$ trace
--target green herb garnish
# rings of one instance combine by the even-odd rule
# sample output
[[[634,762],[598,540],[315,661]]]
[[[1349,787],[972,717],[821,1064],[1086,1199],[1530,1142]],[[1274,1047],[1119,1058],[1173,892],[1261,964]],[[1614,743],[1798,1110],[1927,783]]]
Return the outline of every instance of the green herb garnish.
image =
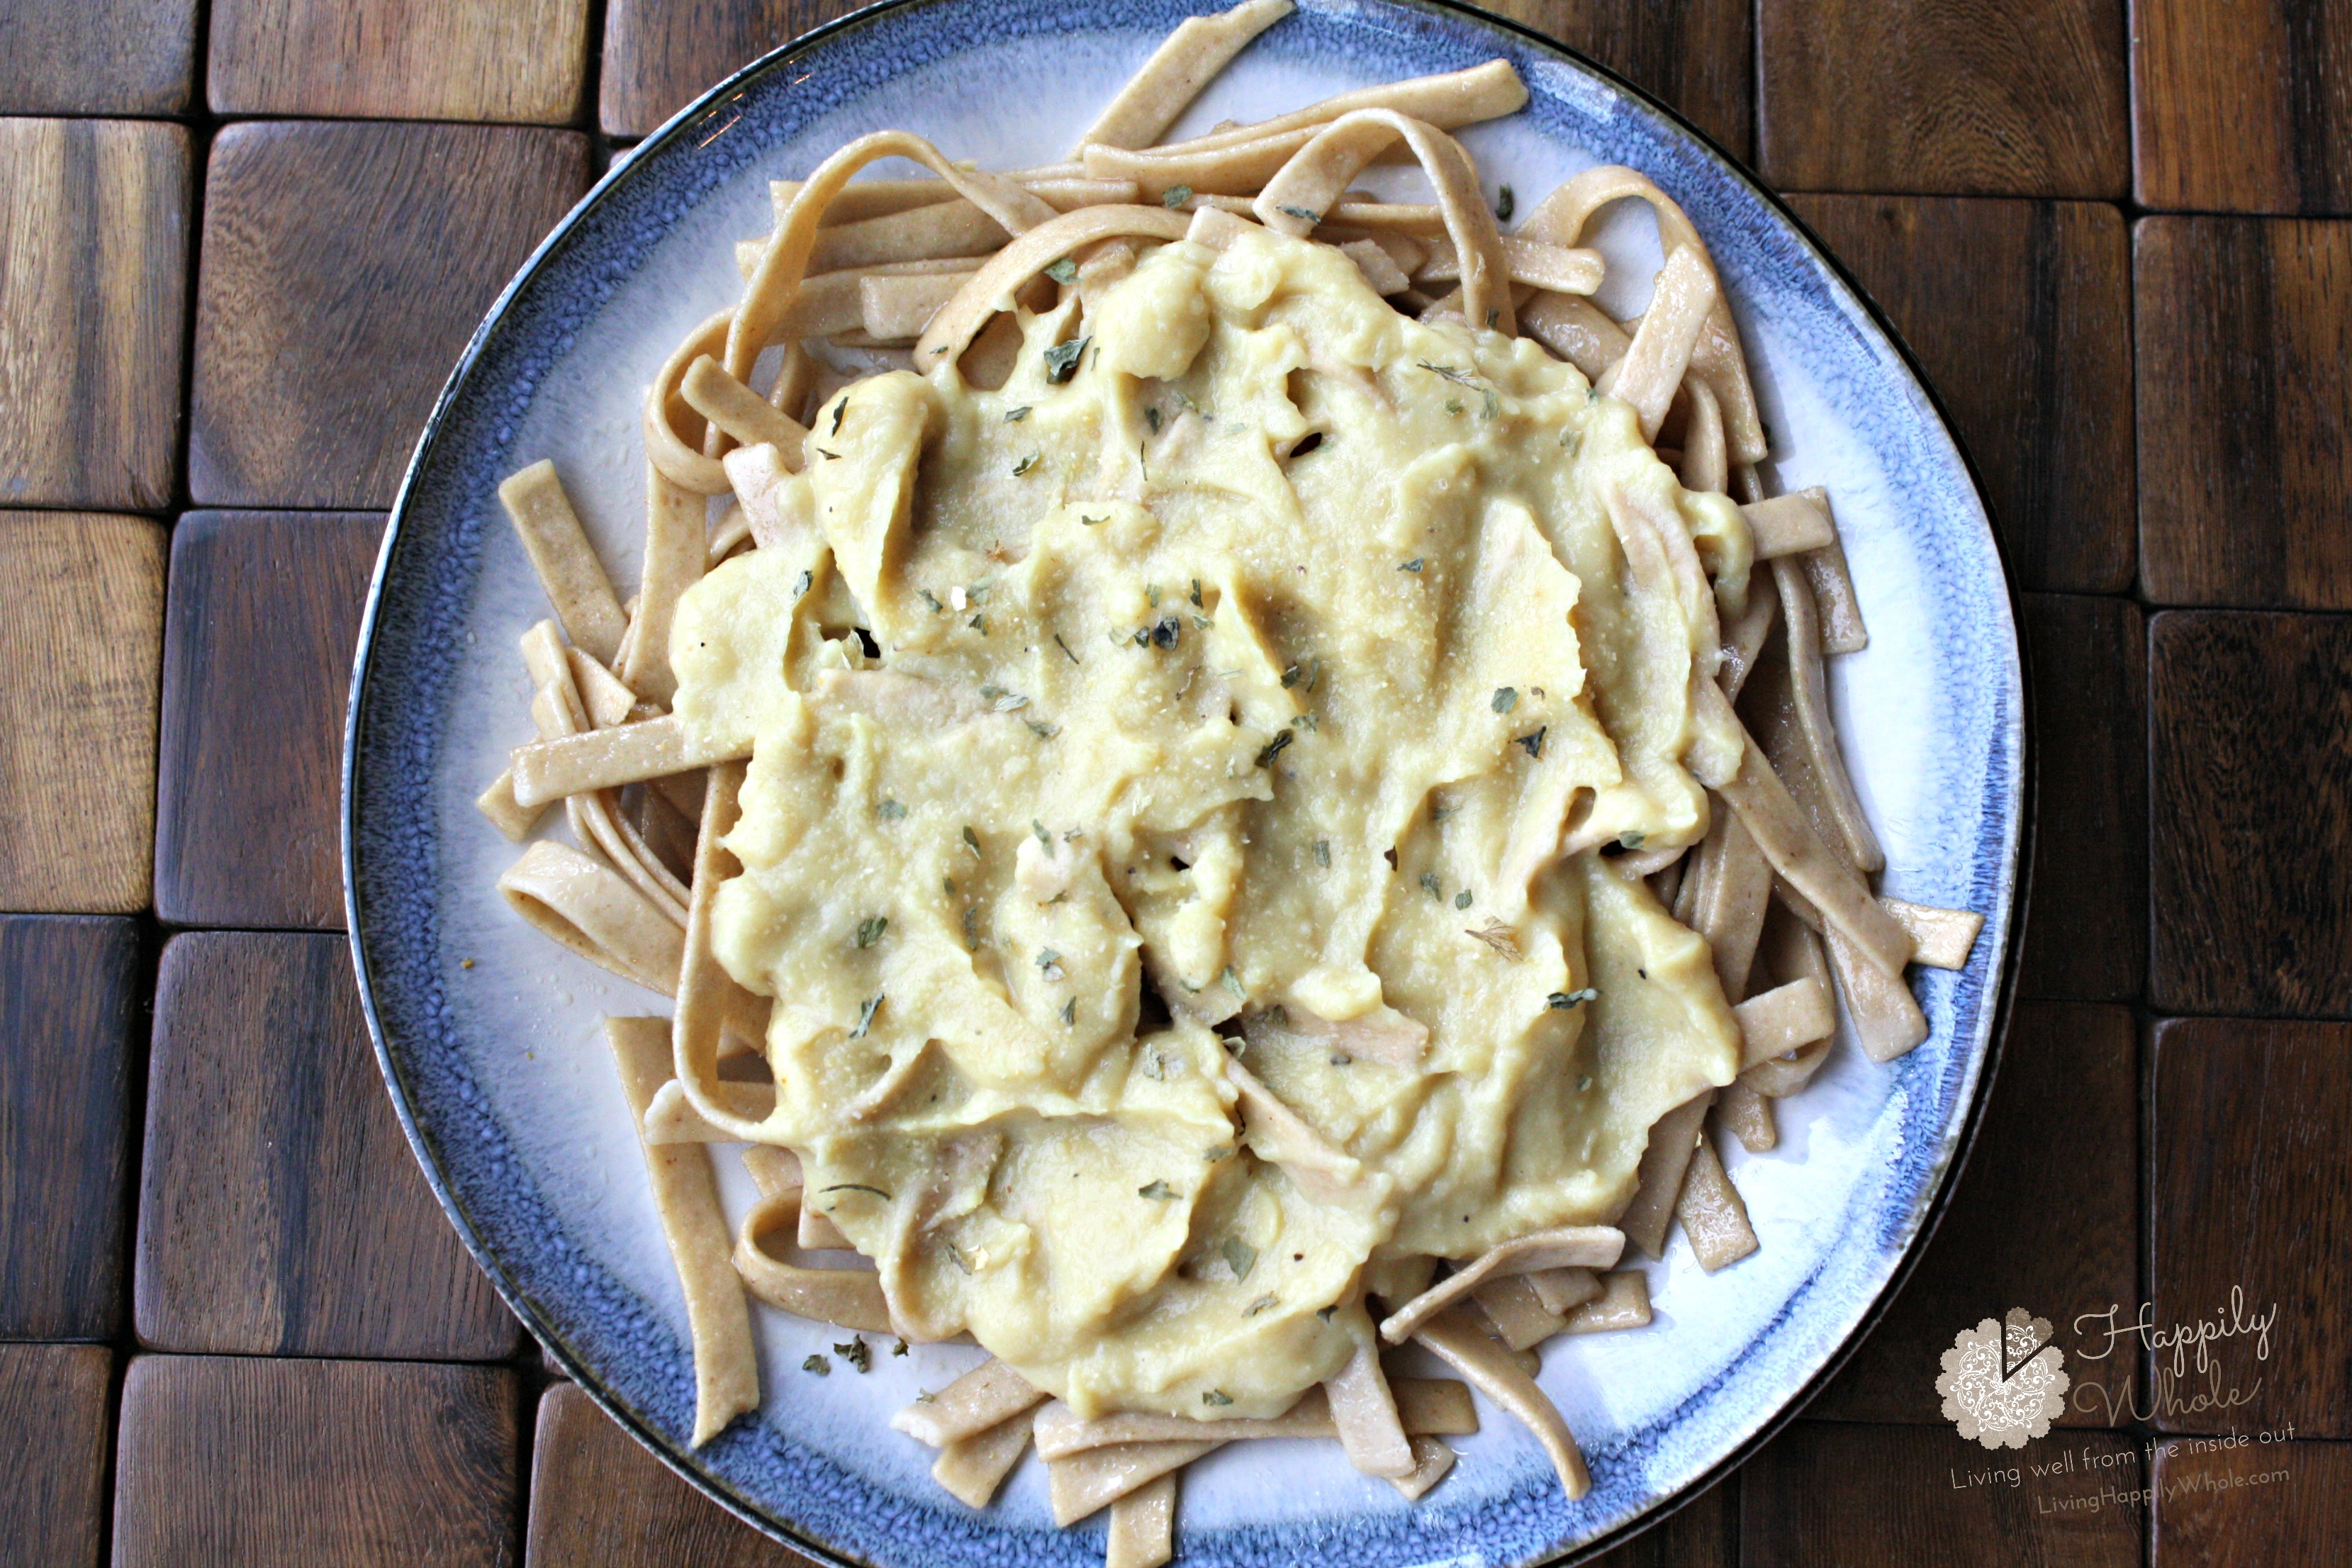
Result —
[[[1033,409],[1030,405],[1022,405],[1007,411],[1003,416],[1003,421],[1009,423],[1019,422],[1026,418]]]
[[[982,849],[972,827],[968,824],[961,827],[961,837],[965,845],[976,858],[981,857]]]
[[[1313,844],[1311,852],[1318,867],[1328,869],[1331,863],[1330,845],[1328,839],[1318,839]]]
[[[1021,458],[1011,470],[1013,477],[1021,477],[1032,469],[1040,459],[1041,453],[1034,452]]]
[[[1090,339],[1089,335],[1048,347],[1042,353],[1049,384],[1059,384],[1068,382],[1075,374]]]
[[[1055,643],[1074,665],[1077,665],[1081,663],[1075,652],[1071,650],[1060,635],[1057,633],[1053,636]]]
[[[856,946],[861,950],[871,948],[886,931],[888,922],[886,916],[873,916],[860,922],[856,933]]]
[[[1491,710],[1497,714],[1507,714],[1515,708],[1517,699],[1517,689],[1510,687],[1497,688],[1491,700]]]
[[[1270,768],[1281,752],[1291,744],[1295,737],[1292,730],[1285,729],[1278,731],[1256,754],[1255,765],[1261,768]]]
[[[821,1189],[820,1196],[842,1191],[856,1191],[877,1196],[886,1201],[890,1201],[891,1195],[883,1190],[869,1185],[851,1183],[830,1185]]]
[[[862,1005],[858,1022],[848,1037],[853,1038],[863,1038],[868,1034],[873,1020],[884,999],[882,995],[877,994]]]
[[[877,807],[877,815],[886,820],[893,821],[903,820],[908,815],[908,809],[894,798],[883,800]]]
[[[1474,900],[1470,890],[1465,889],[1458,892],[1454,900],[1454,907],[1458,910],[1467,910]]]
[[[1400,564],[1399,571],[1416,574],[1422,573],[1425,563],[1425,557],[1415,557]]]
[[[1204,1405],[1220,1407],[1232,1405],[1234,1402],[1232,1396],[1221,1390],[1213,1389],[1202,1393],[1202,1400]]]
[[[1515,739],[1515,743],[1524,748],[1531,758],[1540,759],[1545,737],[1548,731],[1548,726],[1544,726],[1530,733]]]
[[[1423,872],[1419,879],[1420,886],[1430,893],[1433,898],[1443,899],[1443,895],[1441,880],[1433,872]]]
[[[831,1363],[824,1355],[813,1353],[805,1359],[802,1364],[802,1370],[821,1376],[828,1376],[831,1370]]]
[[[837,1343],[833,1346],[834,1352],[844,1357],[860,1374],[870,1371],[871,1354],[869,1348],[860,1336],[845,1344]]]
[[[1163,192],[1160,198],[1163,206],[1171,209],[1180,208],[1193,196],[1193,189],[1187,184],[1178,184],[1167,187]]]
[[[1245,1280],[1255,1266],[1258,1256],[1255,1248],[1237,1237],[1229,1237],[1223,1243],[1222,1252],[1237,1282]]]
[[[1318,212],[1295,205],[1282,205],[1277,208],[1280,212],[1310,225],[1319,225],[1323,216]]]
[[[1045,275],[1058,283],[1068,284],[1075,282],[1077,277],[1077,267],[1072,258],[1064,257],[1048,265],[1044,270]]]
[[[1574,992],[1561,992],[1550,994],[1547,999],[1548,1010],[1570,1010],[1583,1003],[1597,1000],[1599,994],[1596,988],[1587,987]]]
[[[1495,208],[1496,218],[1498,223],[1508,222],[1516,210],[1516,193],[1510,184],[1500,186]]]
[[[1176,1200],[1179,1194],[1173,1191],[1163,1179],[1157,1179],[1138,1189],[1138,1195],[1146,1199],[1158,1202],[1169,1202]]]

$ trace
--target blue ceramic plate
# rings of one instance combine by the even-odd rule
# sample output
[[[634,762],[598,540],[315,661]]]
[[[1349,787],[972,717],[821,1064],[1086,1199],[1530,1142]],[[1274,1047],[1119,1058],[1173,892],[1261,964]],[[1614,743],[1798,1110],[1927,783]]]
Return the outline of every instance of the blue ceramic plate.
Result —
[[[658,363],[691,324],[738,295],[731,243],[770,227],[768,179],[798,175],[858,132],[901,126],[992,168],[1055,161],[1117,85],[1197,0],[906,0],[834,24],[724,83],[617,164],[525,265],[467,348],[408,471],[378,570],[358,661],[345,766],[349,931],[384,1073],[417,1153],[455,1224],[521,1319],[628,1429],[737,1513],[830,1561],[889,1565],[1099,1563],[1103,1525],[1052,1529],[1034,1457],[989,1511],[972,1512],[930,1483],[928,1451],[887,1428],[890,1411],[969,1365],[976,1352],[939,1345],[820,1380],[797,1369],[833,1332],[764,1313],[764,1408],[698,1452],[686,1448],[694,1397],[684,1313],[598,1019],[667,1005],[551,948],[509,916],[492,882],[515,854],[470,804],[530,729],[515,639],[546,607],[493,492],[506,472],[552,456],[617,576],[634,574],[643,523],[637,407]],[[1651,1273],[1657,1320],[1648,1330],[1553,1343],[1541,1374],[1591,1458],[1593,1490],[1570,1505],[1530,1438],[1493,1411],[1451,1478],[1418,1507],[1349,1471],[1332,1444],[1230,1447],[1186,1473],[1180,1546],[1186,1563],[1521,1564],[1576,1554],[1616,1540],[1740,1457],[1825,1377],[1906,1267],[1964,1145],[1997,1037],[2023,815],[2023,693],[2010,587],[1969,466],[1891,334],[1790,215],[1688,126],[1613,78],[1510,26],[1436,4],[1306,0],[1220,79],[1179,131],[1266,116],[1342,89],[1510,58],[1534,95],[1524,112],[1465,135],[1490,184],[1513,184],[1524,208],[1567,174],[1601,161],[1643,169],[1682,203],[1711,247],[1743,326],[1783,482],[1830,488],[1873,638],[1866,652],[1833,661],[1833,693],[1861,793],[1888,851],[1887,892],[1988,916],[1969,967],[1919,981],[1933,1037],[1889,1068],[1843,1047],[1805,1095],[1783,1103],[1780,1149],[1730,1162],[1762,1242],[1760,1253],[1709,1279],[1680,1243]],[[1637,279],[1656,265],[1654,228],[1628,203],[1599,241]],[[736,1214],[750,1197],[732,1160],[719,1162]],[[1647,283],[1602,300],[1626,314]]]

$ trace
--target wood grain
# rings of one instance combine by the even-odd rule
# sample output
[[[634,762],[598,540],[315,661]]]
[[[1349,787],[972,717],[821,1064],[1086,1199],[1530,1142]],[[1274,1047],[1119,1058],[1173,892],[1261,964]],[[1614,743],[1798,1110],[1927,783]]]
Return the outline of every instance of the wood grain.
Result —
[[[193,93],[196,0],[88,0],[80,5],[16,5],[8,9],[6,47],[0,49],[0,112],[13,114],[105,115],[171,115],[188,109]]]
[[[2020,994],[2052,998],[2124,1001],[2137,997],[2145,977],[2148,923],[2146,637],[2142,611],[2129,601],[2030,594],[2021,604],[2034,705],[2035,833],[2030,900],[2024,915]]]
[[[0,1344],[0,1407],[9,1417],[0,1423],[0,1562],[32,1568],[95,1568],[100,1560],[104,1518],[104,1483],[110,1423],[111,1351],[98,1345]]]
[[[11,672],[0,688],[0,909],[59,912],[129,912],[150,901],[154,813],[155,733],[165,564],[164,530],[146,518],[96,514],[0,512],[0,668]]]
[[[1716,1484],[1627,1543],[1592,1561],[1588,1568],[1737,1568],[1740,1562],[1738,1539],[1740,1479],[1734,1476]]]
[[[343,921],[340,851],[340,763],[345,706],[361,613],[383,525],[380,513],[193,513],[184,515],[173,531],[162,702],[155,897],[159,918],[174,924],[340,930]]]
[[[158,510],[171,503],[174,489],[190,180],[190,142],[184,128],[156,121],[0,120],[0,504]]]
[[[569,124],[582,111],[587,55],[588,0],[214,0],[210,14],[207,96],[215,113]]]
[[[1759,0],[1759,123],[1763,170],[1770,182],[1783,189],[2113,198],[2125,195],[2129,176],[2125,12],[2108,0]]]
[[[207,180],[191,392],[190,486],[200,505],[378,508],[388,505],[435,397],[479,318],[527,254],[587,184],[587,140],[577,132],[468,125],[249,122],[228,126],[215,137]]]
[[[2141,529],[2146,593],[2159,603],[2352,609],[2352,500],[2343,479],[2352,455],[2352,222],[2170,216],[2143,219],[2136,232]]]
[[[2317,0],[2135,0],[2134,8],[2135,186],[2140,204],[2150,207],[2317,215],[2352,210],[2352,12]]]
[[[564,1381],[547,1387],[540,1401],[533,1452],[526,1568],[564,1568],[593,1562],[604,1568],[668,1568],[688,1563],[698,1568],[814,1568],[808,1559],[745,1525],[677,1476],[613,1421],[577,1386]]]
[[[2016,1008],[1982,1129],[1928,1250],[1887,1314],[1810,1413],[1845,1419],[1941,1425],[1940,1358],[1958,1331],[2021,1304],[2052,1321],[2075,1384],[2062,1425],[2084,1427],[2129,1425],[2139,1360],[2131,1349],[2084,1361],[2071,1325],[2076,1315],[2143,1300],[2138,1265],[2138,1053],[2136,1026],[2127,1008],[2074,1004],[2025,1003]]]
[[[0,917],[0,1339],[110,1339],[120,1331],[126,1254],[133,1028],[146,988],[138,927],[123,918]]]
[[[2205,1433],[2294,1429],[2297,1437],[2352,1436],[2352,1321],[2341,1306],[2352,1290],[2352,1025],[2188,1018],[2163,1022],[2155,1032],[2152,1090],[2151,1230],[2152,1298],[2159,1324],[2231,1320],[2233,1289],[2248,1314],[2279,1309],[2266,1359],[2247,1337],[2216,1342],[2209,1352],[2213,1370],[2201,1374],[2191,1357],[2169,1392],[2159,1386],[2154,1424],[2167,1430]],[[2223,1409],[2198,1409],[2194,1401],[2219,1389],[2252,1395]],[[2168,1355],[2158,1360],[2158,1374],[2172,1371]]]
[[[2158,1444],[2154,1467],[2160,1487],[2153,1523],[2153,1568],[2238,1568],[2241,1564],[2340,1563],[2352,1561],[2352,1512],[2343,1502],[2352,1491],[2352,1446],[2319,1442],[2249,1443],[2242,1447],[2197,1450],[2186,1440]]]
[[[514,1373],[496,1367],[147,1355],[131,1362],[123,1387],[116,1471],[112,1568],[504,1568],[515,1560],[520,1395]]]
[[[1481,8],[1509,18],[1553,38],[1612,68],[1676,109],[1738,159],[1752,157],[1752,21],[1746,0],[1489,0]]]
[[[599,99],[602,129],[610,136],[631,138],[646,135],[712,85],[755,58],[821,24],[859,8],[860,0],[607,0]]]
[[[2352,623],[2336,617],[2177,610],[2155,617],[2150,632],[2150,998],[2163,1012],[2338,1016],[2352,1012]]]
[[[164,949],[158,979],[138,1229],[135,1306],[139,1337],[151,1348],[258,1354],[497,1359],[514,1352],[521,1331],[457,1239],[416,1168],[375,1068],[341,939],[327,935],[203,932],[180,935]]]
[[[1884,309],[1916,355],[1979,469],[2011,566],[2028,589],[2116,593],[2131,587],[2135,561],[2131,279],[2125,226],[2118,210],[2101,203],[1832,195],[1794,196],[1791,203]]]
[[[1818,1568],[1829,1564],[1900,1564],[1904,1568],[2140,1568],[2144,1510],[2129,1506],[2052,1511],[2037,1505],[2097,1493],[2105,1475],[2145,1479],[2137,1463],[2048,1479],[2022,1471],[2025,1461],[2047,1462],[2063,1449],[2103,1458],[2137,1449],[2136,1441],[2121,1433],[2079,1433],[2029,1445],[2025,1452],[1991,1455],[1946,1425],[1894,1426],[1805,1420],[1793,1424],[1748,1463],[1741,1477],[1743,1568]],[[1958,1475],[2012,1464],[2021,1467],[2020,1484],[1958,1485]]]

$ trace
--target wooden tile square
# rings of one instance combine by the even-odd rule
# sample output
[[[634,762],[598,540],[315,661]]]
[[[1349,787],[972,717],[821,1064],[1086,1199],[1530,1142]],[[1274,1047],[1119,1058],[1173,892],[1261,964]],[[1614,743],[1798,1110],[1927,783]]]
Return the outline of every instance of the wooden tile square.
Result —
[[[2129,1345],[2105,1357],[2080,1358],[2074,1318],[2118,1305],[2130,1313],[2146,1296],[2138,1281],[2138,1041],[2132,1014],[2123,1006],[2022,1002],[2016,1008],[1983,1126],[1930,1247],[1887,1314],[1809,1414],[1842,1419],[1941,1424],[1940,1359],[1959,1331],[2020,1306],[2051,1321],[2074,1382],[2063,1426],[2109,1426],[2130,1423],[2139,1358]],[[2105,1332],[2094,1324],[2093,1348],[2106,1349]]]
[[[2147,935],[2147,679],[2144,616],[2128,600],[2029,594],[2021,605],[2034,707],[2035,831],[2030,900],[2025,911],[2020,990],[2021,995],[2084,1000],[2131,1000],[2140,994],[2145,973]]]
[[[82,0],[78,3],[11,7],[7,47],[0,52],[0,114],[169,115],[185,110],[192,98],[197,0]]]
[[[2290,615],[2173,611],[2154,617],[2150,637],[2150,994],[2164,1012],[2328,1016],[2352,1013],[2352,619]]]
[[[533,1450],[526,1568],[565,1568],[592,1562],[604,1568],[666,1568],[687,1563],[700,1568],[814,1568],[809,1560],[744,1524],[683,1480],[612,1420],[578,1387],[565,1381],[550,1385],[540,1399]]]
[[[518,1508],[520,1387],[510,1369],[479,1366],[147,1355],[131,1362],[122,1391],[113,1518],[113,1568],[505,1568],[513,1562]]]
[[[0,1339],[111,1339],[120,1330],[127,1255],[133,1028],[145,994],[146,980],[138,926],[125,919],[14,916],[0,918]]]
[[[118,515],[0,511],[0,667],[10,674],[0,685],[0,909],[64,912],[130,912],[150,902],[154,812],[155,736],[165,563],[165,531],[152,520]]]
[[[2151,1225],[2152,1293],[2157,1323],[2237,1326],[2276,1310],[2270,1333],[2213,1340],[2201,1368],[2193,1347],[2158,1355],[2157,1425],[2168,1430],[2207,1433],[2293,1428],[2300,1437],[2352,1437],[2352,1316],[2342,1308],[2352,1288],[2352,1025],[2206,1018],[2167,1020],[2156,1029],[2152,1096]],[[2216,1407],[2198,1405],[2234,1393],[2252,1397]]]
[[[207,97],[215,113],[569,124],[581,113],[588,47],[589,0],[214,0],[210,12]]]
[[[1764,174],[1780,189],[2117,198],[2128,189],[2128,149],[2125,9],[2111,0],[1992,0],[1964,6],[1941,0],[1759,0],[1759,133]]]
[[[599,92],[601,124],[607,136],[632,138],[646,135],[709,88],[744,65],[819,25],[858,9],[860,0],[607,0]]]
[[[1509,18],[1570,47],[1618,72],[1676,109],[1738,159],[1752,158],[1752,22],[1747,0],[1489,0],[1481,8]]]
[[[2154,1470],[2159,1484],[2153,1529],[2153,1568],[2236,1568],[2242,1564],[2340,1563],[2352,1561],[2352,1511],[2343,1505],[2352,1488],[2352,1445],[2304,1441],[2263,1442],[2251,1430],[2243,1446],[2207,1447],[2185,1438],[2158,1443]]]
[[[2136,192],[2141,205],[2156,208],[2316,214],[2352,212],[2352,34],[2342,8],[2315,0],[2135,0],[2133,7]]]
[[[359,623],[384,521],[381,513],[194,513],[184,515],[173,531],[162,704],[155,903],[160,919],[174,924],[340,929],[343,922],[340,852],[340,767],[343,721]]]
[[[2135,232],[2141,542],[2145,592],[2158,603],[2352,610],[2352,502],[2344,482],[2352,424],[2352,221],[2159,216],[2141,220]]]
[[[2011,566],[2026,588],[2113,593],[2129,590],[2135,562],[2130,276],[2124,219],[2112,205],[2073,202],[1832,195],[1792,196],[1792,204],[1882,306],[1916,355],[1979,469]]]
[[[2133,1489],[2145,1485],[2137,1440],[2122,1433],[2071,1432],[2029,1442],[2024,1451],[1991,1454],[1946,1424],[1898,1426],[1801,1420],[1786,1429],[1748,1463],[1741,1475],[1743,1568],[1818,1568],[1829,1564],[1901,1564],[1903,1568],[2017,1568],[2027,1563],[2070,1568],[2140,1568],[2145,1509],[2131,1505],[2060,1509],[2049,1505],[2091,1497],[2126,1477]],[[2075,1474],[2045,1478],[2030,1473],[2028,1463],[2050,1464],[2070,1450],[2077,1456]],[[1965,1484],[1969,1473],[2018,1467],[2019,1483]]]
[[[226,127],[215,140],[207,178],[190,401],[190,489],[199,504],[246,507],[383,508],[388,505],[436,396],[480,317],[525,257],[587,186],[587,138],[572,132],[469,125],[247,122]]]
[[[0,384],[9,386],[8,417],[0,423],[0,504],[155,510],[169,505],[174,490],[190,194],[190,150],[186,130],[172,123],[92,120],[0,120]],[[12,35],[0,54],[16,54],[20,42]]]
[[[104,1479],[111,1419],[111,1351],[100,1345],[26,1344],[0,1346],[0,1407],[9,1417],[0,1423],[0,1562],[41,1568],[98,1568],[105,1515]]]
[[[140,1340],[153,1349],[260,1354],[495,1360],[513,1353],[521,1331],[465,1250],[431,1194],[401,1132],[365,1033],[344,941],[332,935],[197,931],[174,938],[164,950],[158,976],[137,1243],[135,1307]]]

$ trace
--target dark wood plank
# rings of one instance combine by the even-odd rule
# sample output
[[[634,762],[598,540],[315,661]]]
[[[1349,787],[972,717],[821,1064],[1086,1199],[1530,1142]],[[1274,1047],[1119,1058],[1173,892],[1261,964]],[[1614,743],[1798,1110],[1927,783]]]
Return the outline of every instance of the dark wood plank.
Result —
[[[2166,1021],[2156,1029],[2152,1098],[2151,1225],[2152,1298],[2158,1324],[2231,1323],[2277,1310],[2264,1357],[2257,1335],[2214,1342],[2208,1369],[2158,1356],[2155,1422],[2167,1429],[2204,1433],[2293,1429],[2297,1437],[2352,1436],[2352,1318],[2342,1307],[2352,1289],[2352,1025],[2189,1018]],[[2197,1409],[2195,1401],[2233,1391],[2252,1397],[2220,1409]]]
[[[2011,563],[2026,588],[2115,593],[2130,588],[2135,563],[2130,279],[2125,226],[2119,211],[2103,204],[1832,195],[1792,196],[1797,210],[1853,271],[1912,347],[1979,468]]]
[[[185,110],[193,94],[196,0],[85,0],[74,5],[19,5],[9,7],[7,47],[0,52],[0,112],[13,114],[105,115],[169,115]]]
[[[387,1568],[429,1563],[438,1568],[505,1568],[513,1562],[519,1485],[520,1391],[514,1372],[498,1367],[145,1355],[131,1363],[122,1394],[113,1522],[113,1568]]]
[[[0,524],[0,666],[10,672],[0,687],[0,910],[111,913],[143,910],[151,900],[154,810],[155,734],[165,559],[164,531],[149,519],[101,514],[4,512]]]
[[[196,512],[184,516],[173,530],[162,706],[155,897],[158,916],[175,924],[339,929],[342,923],[340,851],[340,761],[347,692],[359,621],[384,520],[375,513],[303,514]]]
[[[2352,501],[2342,480],[2352,438],[2352,222],[2161,216],[2137,225],[2135,252],[2143,578],[2147,596],[2162,603],[2339,610],[2352,608]]]
[[[2025,913],[2020,989],[2022,995],[2083,1000],[2130,1000],[2139,995],[2145,973],[2147,936],[2147,688],[2144,616],[2137,605],[2122,600],[2029,594],[2023,600],[2023,625],[2032,682],[2035,729],[2036,824],[2030,902]]]
[[[1739,1562],[1739,1479],[1735,1475],[1715,1485],[1626,1544],[1593,1560],[1589,1568],[1737,1568]]]
[[[2155,1471],[2159,1486],[2153,1526],[2153,1568],[2237,1568],[2242,1564],[2340,1563],[2352,1561],[2352,1511],[2343,1505],[2352,1489],[2352,1445],[2302,1441],[2263,1442],[2249,1432],[2245,1445],[2210,1448],[2186,1438],[2158,1444]]]
[[[0,215],[0,384],[11,387],[8,419],[0,422],[0,501],[10,505],[153,509],[169,505],[174,489],[190,185],[190,147],[185,129],[167,122],[0,119],[0,189],[11,194]]]
[[[739,68],[821,24],[859,8],[860,0],[607,0],[599,100],[602,129],[610,136],[633,138],[648,134],[694,98]]]
[[[1752,157],[1752,20],[1747,0],[1490,0],[1482,8],[1507,17],[1554,38],[1607,66],[1675,108],[1731,153],[1743,161]]]
[[[203,505],[381,508],[389,503],[434,398],[481,315],[527,253],[586,187],[588,141],[577,132],[464,125],[247,122],[226,127],[215,140],[207,180],[191,392],[190,486]]]
[[[2175,611],[2155,616],[2150,629],[2150,991],[2155,1005],[2165,1012],[2338,1016],[2352,1012],[2352,860],[2345,825],[2352,820],[2352,620],[2289,615]]]
[[[121,1330],[127,1237],[132,1031],[145,989],[138,927],[131,920],[21,916],[0,919],[0,1339],[110,1339]]]
[[[2136,188],[2141,205],[2158,208],[2315,214],[2352,212],[2352,12],[2317,0],[2136,0],[2133,6]]]
[[[2103,0],[1759,0],[1759,121],[1763,170],[1771,183],[1785,189],[2116,198],[2129,183],[2124,8]]]
[[[9,1415],[0,1425],[0,1563],[35,1568],[96,1568],[100,1559],[104,1517],[104,1476],[110,1423],[111,1351],[97,1345],[0,1345],[0,1409]]]
[[[2019,1305],[2052,1321],[2074,1384],[2063,1426],[2107,1426],[2128,1424],[2139,1358],[2131,1348],[2086,1361],[2072,1353],[2084,1342],[2072,1325],[2077,1315],[2141,1301],[2137,1237],[2138,1052],[2134,1020],[2125,1007],[2026,1002],[2016,1008],[1984,1125],[1929,1249],[1887,1315],[1809,1413],[1843,1419],[1941,1424],[1940,1359],[1958,1332]],[[2091,1348],[2105,1350],[2106,1335],[2094,1324]]]
[[[588,0],[214,0],[210,12],[207,98],[215,113],[569,124],[583,110],[588,30]]]
[[[687,1563],[700,1568],[814,1568],[807,1559],[745,1525],[680,1479],[613,1421],[579,1388],[565,1381],[547,1387],[540,1401],[533,1452],[526,1568],[564,1568],[591,1562],[604,1568],[666,1568]]]
[[[2126,1435],[2105,1432],[2053,1434],[2018,1451],[1989,1452],[1948,1426],[1891,1426],[1805,1420],[1792,1425],[1750,1461],[1742,1473],[1742,1568],[1818,1568],[1824,1564],[1901,1564],[1903,1568],[2140,1568],[2144,1509],[2131,1505],[2079,1506],[2105,1487],[2145,1485],[2137,1442]],[[2026,1466],[2051,1463],[2071,1450],[2078,1469],[2063,1476],[2036,1477]],[[2014,1467],[2020,1473],[2013,1486],[2003,1476],[1988,1485],[1967,1485],[1969,1473]]]
[[[341,939],[324,935],[205,932],[180,935],[164,949],[158,980],[137,1244],[135,1315],[142,1342],[157,1349],[279,1354],[496,1359],[513,1353],[521,1331],[459,1243],[416,1168],[376,1070]]]

